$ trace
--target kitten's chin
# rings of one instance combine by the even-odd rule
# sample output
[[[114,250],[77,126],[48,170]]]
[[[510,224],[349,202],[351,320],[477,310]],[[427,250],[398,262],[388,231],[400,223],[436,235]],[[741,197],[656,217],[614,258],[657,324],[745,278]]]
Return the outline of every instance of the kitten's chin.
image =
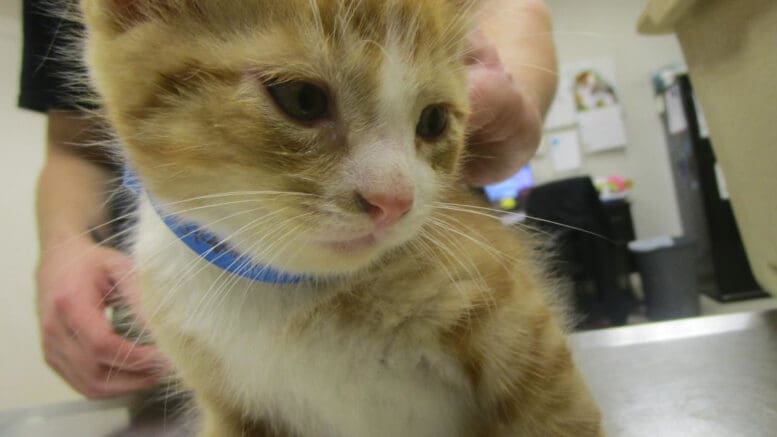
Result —
[[[304,252],[287,261],[276,266],[293,273],[308,276],[326,278],[354,274],[370,266],[381,256],[384,251],[378,248],[375,242],[348,241],[343,242],[320,244],[310,244]]]
[[[346,240],[340,240],[321,242],[321,246],[334,252],[334,253],[347,255],[350,254],[367,252],[373,250],[378,244],[380,240],[380,237],[374,234],[368,234],[368,235]]]
[[[356,273],[369,267],[376,262],[387,252],[404,243],[406,239],[399,237],[405,233],[393,232],[384,233],[374,232],[364,235],[333,240],[321,239],[315,239],[304,244],[305,248],[297,252],[292,259],[284,260],[283,267],[292,272],[316,276],[338,276]]]

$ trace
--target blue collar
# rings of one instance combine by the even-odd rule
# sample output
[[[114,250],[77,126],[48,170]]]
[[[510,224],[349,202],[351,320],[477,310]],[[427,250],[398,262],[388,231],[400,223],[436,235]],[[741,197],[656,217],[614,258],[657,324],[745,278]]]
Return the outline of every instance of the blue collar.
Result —
[[[229,273],[254,281],[277,285],[285,285],[296,284],[304,280],[306,276],[279,271],[267,266],[255,263],[249,255],[240,253],[229,245],[224,240],[209,232],[202,226],[195,223],[186,221],[179,217],[165,213],[152,201],[154,208],[165,224],[176,236],[182,242],[201,258]],[[142,191],[142,187],[136,175],[126,166],[123,175],[122,185],[138,197]]]

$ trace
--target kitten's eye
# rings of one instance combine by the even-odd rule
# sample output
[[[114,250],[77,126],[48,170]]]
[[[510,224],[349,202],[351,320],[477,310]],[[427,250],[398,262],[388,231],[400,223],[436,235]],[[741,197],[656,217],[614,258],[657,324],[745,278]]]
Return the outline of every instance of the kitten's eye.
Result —
[[[326,91],[319,86],[306,82],[296,81],[267,85],[267,89],[278,106],[288,115],[294,119],[303,122],[312,122],[329,116],[329,99]]]
[[[417,126],[417,135],[426,140],[431,141],[436,139],[442,135],[446,130],[448,125],[448,111],[446,107],[438,104],[439,105],[431,105],[425,108],[422,113]]]

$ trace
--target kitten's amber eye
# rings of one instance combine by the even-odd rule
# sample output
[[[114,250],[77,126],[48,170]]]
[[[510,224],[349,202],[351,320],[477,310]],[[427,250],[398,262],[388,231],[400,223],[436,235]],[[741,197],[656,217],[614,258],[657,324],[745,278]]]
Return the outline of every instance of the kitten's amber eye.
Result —
[[[298,121],[309,123],[320,119],[325,118],[329,115],[329,99],[326,91],[320,87],[311,83],[299,81],[294,81],[267,85],[268,91],[278,106],[289,116]]]
[[[417,126],[417,135],[426,140],[434,140],[441,136],[446,131],[448,124],[448,111],[446,107],[442,105],[432,105],[425,108],[422,113]]]

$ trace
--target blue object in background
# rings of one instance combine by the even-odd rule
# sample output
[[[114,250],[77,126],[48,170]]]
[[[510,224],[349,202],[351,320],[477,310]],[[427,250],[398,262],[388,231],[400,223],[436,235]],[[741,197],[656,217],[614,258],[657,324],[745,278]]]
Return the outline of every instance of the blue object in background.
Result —
[[[496,184],[485,186],[484,189],[488,200],[492,202],[499,202],[505,199],[516,199],[521,192],[529,188],[533,187],[533,177],[530,165],[526,165],[514,175],[505,181]]]

